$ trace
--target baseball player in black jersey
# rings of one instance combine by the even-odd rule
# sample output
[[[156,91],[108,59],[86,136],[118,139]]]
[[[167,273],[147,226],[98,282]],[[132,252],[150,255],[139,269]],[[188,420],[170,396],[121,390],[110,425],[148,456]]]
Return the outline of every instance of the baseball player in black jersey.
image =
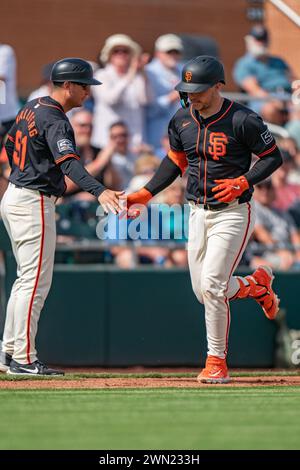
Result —
[[[182,73],[182,80],[176,87],[180,94],[183,109],[179,110],[170,121],[169,128],[170,151],[149,183],[139,191],[128,196],[127,209],[129,217],[138,216],[138,211],[134,204],[146,204],[152,197],[165,188],[188,169],[188,179],[186,195],[190,207],[188,257],[192,286],[198,300],[204,304],[208,347],[208,355],[205,367],[198,377],[198,381],[210,383],[225,383],[230,380],[226,363],[230,317],[229,300],[251,297],[260,304],[267,318],[274,319],[278,311],[279,300],[272,289],[273,274],[270,268],[261,266],[251,275],[244,278],[232,276],[241,258],[254,226],[254,209],[251,199],[254,185],[266,178],[281,165],[282,159],[273,137],[267,127],[259,116],[246,107],[222,97],[220,91],[225,80],[223,65],[211,56],[199,56],[188,62],[184,67]],[[250,169],[252,152],[258,156],[258,160]]]
[[[89,174],[79,161],[80,157],[77,153],[73,130],[65,113],[75,107],[81,106],[84,100],[89,94],[91,85],[102,84],[93,78],[92,68],[88,62],[77,58],[66,58],[54,64],[51,77],[54,87],[51,95],[30,102],[19,112],[13,125],[9,132],[5,149],[11,168],[8,188],[1,202],[1,214],[12,244],[13,251],[17,262],[17,278],[13,286],[8,303],[2,348],[1,370],[20,375],[55,375],[64,373],[49,368],[38,360],[35,345],[35,340],[40,313],[50,288],[52,277],[56,239],[55,226],[55,201],[63,195],[66,187],[64,179],[65,174],[81,188],[95,196],[106,212],[111,211],[116,214],[120,211],[122,192],[108,190]]]

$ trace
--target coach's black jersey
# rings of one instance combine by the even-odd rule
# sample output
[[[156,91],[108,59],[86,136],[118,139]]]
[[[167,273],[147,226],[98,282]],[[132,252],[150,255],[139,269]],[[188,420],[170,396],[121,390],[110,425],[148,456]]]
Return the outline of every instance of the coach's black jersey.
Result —
[[[274,151],[276,144],[272,135],[260,117],[251,110],[240,104],[224,99],[223,105],[218,113],[204,120],[193,107],[178,110],[170,122],[169,127],[170,152],[169,156],[183,171],[188,165],[187,199],[200,203],[218,204],[211,191],[216,184],[215,179],[235,178],[243,175],[250,169],[252,152],[260,158]],[[240,202],[249,201],[254,188],[250,188],[239,198]]]
[[[65,190],[64,176],[59,164],[69,158],[81,159],[77,153],[73,129],[60,103],[48,96],[30,101],[18,114],[14,124],[9,132],[7,142],[5,146],[10,165],[12,169],[9,180],[16,185],[41,191],[50,195],[61,196]]]

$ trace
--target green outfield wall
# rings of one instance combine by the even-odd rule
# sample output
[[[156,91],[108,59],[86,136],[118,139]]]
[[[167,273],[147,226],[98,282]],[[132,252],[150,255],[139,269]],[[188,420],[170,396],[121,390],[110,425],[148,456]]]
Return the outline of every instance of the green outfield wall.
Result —
[[[86,366],[196,366],[204,362],[206,351],[205,328],[203,308],[197,301],[191,288],[188,270],[171,270],[147,268],[126,271],[107,266],[80,265],[59,265],[55,266],[52,287],[41,316],[37,341],[40,359],[55,364]],[[234,367],[273,367],[274,357],[277,328],[276,324],[266,319],[258,305],[252,300],[239,300],[231,303],[231,325],[229,343],[229,364]],[[300,329],[299,305],[297,299],[300,283],[300,273],[278,273],[275,280],[275,286],[281,299],[281,304],[287,311],[287,321],[290,328]],[[12,253],[8,251],[5,255],[6,272],[5,281],[5,292],[8,296],[15,275],[15,264]]]

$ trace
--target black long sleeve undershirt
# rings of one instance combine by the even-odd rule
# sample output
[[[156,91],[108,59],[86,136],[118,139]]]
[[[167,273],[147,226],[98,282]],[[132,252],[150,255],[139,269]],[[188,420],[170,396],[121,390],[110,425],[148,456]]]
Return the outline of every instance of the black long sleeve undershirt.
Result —
[[[106,188],[87,172],[87,171],[79,161],[74,158],[70,158],[61,163],[60,167],[63,173],[67,176],[83,190],[88,192],[98,198],[99,196]]]
[[[282,162],[282,157],[279,149],[276,147],[273,152],[268,155],[266,155],[259,159],[248,172],[244,174],[250,186],[252,186],[262,181],[270,176],[275,170],[281,166]]]
[[[154,176],[151,179],[144,187],[154,196],[155,195],[167,187],[180,175],[181,175],[181,171],[179,167],[167,156],[162,160],[162,161]]]

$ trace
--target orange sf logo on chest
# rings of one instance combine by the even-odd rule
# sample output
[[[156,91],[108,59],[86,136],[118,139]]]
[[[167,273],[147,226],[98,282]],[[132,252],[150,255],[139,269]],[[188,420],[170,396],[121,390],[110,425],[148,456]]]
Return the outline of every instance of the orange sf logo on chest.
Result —
[[[187,82],[191,81],[192,77],[192,72],[190,71],[186,71],[185,74],[185,81]]]
[[[212,132],[210,135],[209,140],[208,153],[212,156],[213,160],[219,160],[221,156],[222,157],[226,155],[227,148],[226,146],[228,143],[228,137],[222,132]]]

